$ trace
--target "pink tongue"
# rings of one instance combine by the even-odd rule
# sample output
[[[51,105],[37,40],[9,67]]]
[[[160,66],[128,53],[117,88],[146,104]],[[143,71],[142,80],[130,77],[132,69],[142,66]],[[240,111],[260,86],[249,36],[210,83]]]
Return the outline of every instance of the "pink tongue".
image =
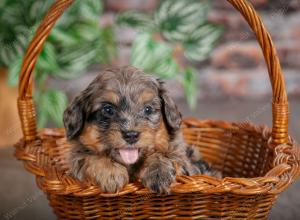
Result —
[[[133,164],[137,161],[138,157],[138,149],[132,149],[126,148],[128,149],[119,149],[119,154],[120,152],[121,157],[126,164]]]

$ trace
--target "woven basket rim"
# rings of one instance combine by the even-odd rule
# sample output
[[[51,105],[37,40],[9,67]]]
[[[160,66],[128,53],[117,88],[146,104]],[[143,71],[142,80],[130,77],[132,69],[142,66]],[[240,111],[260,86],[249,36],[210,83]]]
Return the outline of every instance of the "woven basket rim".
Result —
[[[300,175],[299,169],[300,157],[299,148],[295,141],[291,138],[291,144],[285,144],[279,145],[274,148],[270,146],[274,151],[274,167],[263,176],[251,178],[226,177],[222,179],[217,179],[213,177],[203,175],[189,176],[180,176],[176,178],[178,184],[171,187],[171,193],[189,193],[198,192],[206,194],[217,193],[230,193],[242,195],[252,195],[277,194],[281,192]],[[102,193],[99,187],[89,184],[83,184],[77,180],[58,170],[51,172],[38,164],[36,160],[36,155],[27,152],[28,145],[22,139],[16,146],[16,157],[24,162],[25,168],[30,172],[36,174],[37,181],[38,185],[43,191],[61,195],[87,196],[98,195],[105,197],[115,197],[133,193],[139,195],[151,194],[149,190],[145,188],[138,182],[128,184],[121,192],[113,194]],[[194,129],[190,126],[200,125],[215,126],[221,128],[239,127],[244,130],[255,132],[262,135],[266,141],[271,137],[271,131],[266,125],[256,125],[252,123],[231,122],[220,120],[202,120],[189,118],[183,121],[183,129]],[[64,128],[45,128],[40,130],[39,136],[42,140],[33,141],[32,143],[37,144],[35,153],[39,153],[39,151],[44,149],[42,145],[50,136],[58,138],[64,136]],[[52,166],[51,169],[57,169]]]

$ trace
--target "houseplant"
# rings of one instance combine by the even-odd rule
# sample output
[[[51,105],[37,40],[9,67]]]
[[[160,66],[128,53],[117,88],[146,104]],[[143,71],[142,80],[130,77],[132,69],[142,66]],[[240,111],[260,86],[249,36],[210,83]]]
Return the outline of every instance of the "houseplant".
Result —
[[[115,53],[115,49],[113,32],[111,27],[100,27],[99,22],[99,17],[102,11],[102,4],[101,0],[97,1],[91,0],[77,1],[74,5],[62,18],[51,33],[39,58],[35,72],[36,93],[35,98],[38,108],[38,123],[39,127],[43,127],[50,119],[58,126],[62,126],[62,114],[67,104],[67,98],[66,93],[58,89],[48,89],[47,82],[50,78],[55,78],[67,80],[77,77],[86,71],[92,64],[101,63],[108,63]],[[0,4],[0,67],[4,68],[8,70],[8,84],[11,86],[16,86],[18,81],[18,76],[20,71],[25,50],[32,37],[38,25],[53,2],[53,0],[28,0],[24,1],[14,0],[2,0]]]
[[[160,77],[166,79],[176,77],[182,83],[188,103],[192,107],[196,106],[197,71],[194,67],[196,62],[204,61],[208,58],[211,52],[216,45],[223,32],[223,27],[208,21],[208,13],[211,8],[211,2],[206,0],[184,0],[164,0],[156,10],[151,14],[142,13],[135,11],[128,11],[120,13],[116,22],[121,26],[126,26],[131,27],[137,30],[138,34],[133,43],[131,59],[131,64],[141,68],[150,73],[156,73]]]

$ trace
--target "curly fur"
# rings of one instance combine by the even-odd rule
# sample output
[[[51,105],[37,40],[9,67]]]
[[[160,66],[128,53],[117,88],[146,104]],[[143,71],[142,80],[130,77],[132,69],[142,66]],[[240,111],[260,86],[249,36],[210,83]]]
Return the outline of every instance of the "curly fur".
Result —
[[[181,115],[174,102],[167,93],[162,82],[151,75],[146,74],[134,67],[126,67],[105,70],[83,91],[76,97],[64,113],[64,123],[68,141],[72,146],[69,162],[71,175],[81,180],[89,179],[100,187],[103,192],[114,193],[119,191],[130,181],[140,180],[144,186],[157,193],[169,193],[171,184],[175,181],[176,175],[213,174],[211,169],[205,161],[201,160],[200,154],[196,148],[189,146],[184,142],[180,128],[181,122]],[[121,153],[122,149],[126,151],[133,163],[129,163]],[[137,158],[132,160],[132,155],[136,155],[130,152],[137,152]]]

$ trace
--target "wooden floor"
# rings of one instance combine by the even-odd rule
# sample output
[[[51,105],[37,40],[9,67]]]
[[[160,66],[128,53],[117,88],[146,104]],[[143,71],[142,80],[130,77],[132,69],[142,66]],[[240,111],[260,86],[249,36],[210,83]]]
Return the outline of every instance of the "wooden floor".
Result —
[[[13,158],[13,147],[0,148],[0,171],[1,175],[0,188],[0,214],[0,219],[11,219],[30,220],[41,219],[46,220],[55,219],[45,197],[36,187],[34,177],[24,171],[22,164]],[[219,101],[201,102],[198,106],[197,111],[191,112],[185,105],[183,101],[177,100],[180,109],[185,117],[190,116],[201,118],[211,118],[228,120],[233,121],[243,121],[248,120],[261,124],[266,124],[270,125],[271,119],[271,113],[270,100],[260,101],[244,101],[231,98],[227,100]],[[291,220],[300,219],[300,180],[294,184],[285,192],[281,194],[270,215],[269,219],[274,220]],[[291,100],[291,117],[290,132],[296,140],[300,141],[300,100]]]

